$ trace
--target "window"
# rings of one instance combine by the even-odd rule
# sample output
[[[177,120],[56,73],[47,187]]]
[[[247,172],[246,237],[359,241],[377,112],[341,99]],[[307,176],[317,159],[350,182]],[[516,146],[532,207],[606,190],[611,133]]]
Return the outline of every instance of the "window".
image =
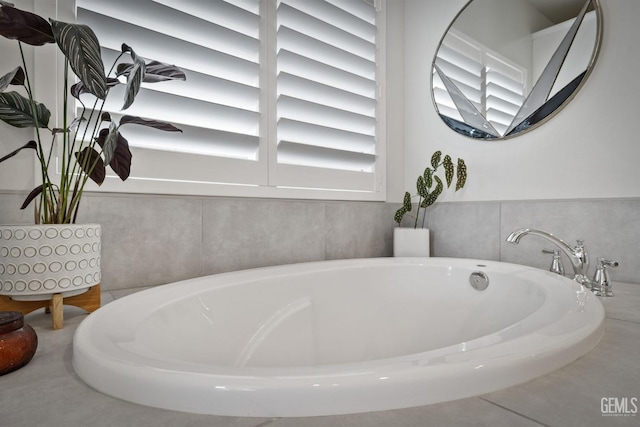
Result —
[[[384,68],[384,37],[378,25],[382,13],[368,0],[209,0],[76,0],[78,22],[88,24],[96,33],[102,45],[105,65],[109,66],[120,52],[121,42],[127,42],[139,56],[177,65],[185,71],[187,81],[144,86],[127,113],[172,122],[183,130],[183,135],[168,134],[148,128],[131,126],[125,131],[134,155],[131,178],[146,182],[143,186],[203,194],[384,200],[384,176],[383,105],[380,84]],[[121,97],[114,94],[105,107],[113,115],[121,114]]]

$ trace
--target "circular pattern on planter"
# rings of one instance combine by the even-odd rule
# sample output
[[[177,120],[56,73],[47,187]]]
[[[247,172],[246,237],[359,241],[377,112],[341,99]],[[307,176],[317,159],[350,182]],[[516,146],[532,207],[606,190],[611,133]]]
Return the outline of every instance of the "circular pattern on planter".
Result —
[[[59,287],[64,289],[68,288],[71,284],[71,279],[64,277],[58,281],[58,285]]]
[[[62,263],[58,261],[54,261],[49,264],[49,270],[53,273],[57,273],[61,271],[63,267]]]
[[[56,246],[54,251],[56,255],[62,256],[66,255],[69,251],[69,249],[67,246],[63,245],[60,245]]]
[[[28,258],[32,258],[36,256],[38,252],[36,248],[32,246],[27,246],[23,251],[23,255]]]
[[[47,266],[43,263],[39,262],[33,265],[33,269],[34,273],[39,274],[45,273],[47,269]]]
[[[38,228],[34,228],[30,230],[29,230],[28,234],[30,239],[35,240],[42,238],[43,234],[42,230]]]
[[[53,253],[53,249],[51,246],[45,245],[43,246],[42,246],[38,249],[38,253],[43,257],[48,257],[52,255]]]
[[[54,239],[58,237],[58,230],[55,228],[52,227],[50,228],[45,229],[44,233],[47,238],[50,239]]]
[[[42,288],[42,284],[40,281],[36,280],[31,280],[28,285],[29,290],[33,291],[37,291],[41,289]]]
[[[25,263],[21,263],[20,265],[19,263],[17,270],[18,270],[18,274],[23,275],[27,275],[31,271],[31,267],[29,264]]]
[[[63,239],[70,239],[74,234],[72,230],[68,228],[62,228],[64,229],[60,230],[60,237]]]
[[[56,288],[58,286],[58,282],[56,280],[50,279],[46,279],[44,282],[44,288],[48,290],[52,290]]]

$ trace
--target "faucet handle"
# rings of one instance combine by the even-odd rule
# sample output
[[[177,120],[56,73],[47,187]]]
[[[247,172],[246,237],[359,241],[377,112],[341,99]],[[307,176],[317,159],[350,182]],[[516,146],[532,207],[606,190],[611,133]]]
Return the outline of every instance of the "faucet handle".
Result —
[[[549,271],[554,273],[559,274],[564,276],[565,270],[564,272],[564,267],[561,259],[559,250],[543,249],[542,252],[546,254],[553,254],[553,259]]]
[[[608,272],[608,268],[614,268],[619,266],[618,261],[609,260],[602,258],[598,258],[597,261],[596,271],[592,283],[592,290],[595,295],[600,296],[609,297],[614,296],[611,283],[610,277]]]
[[[598,258],[597,261],[598,262],[598,266],[603,266],[601,267],[605,268],[609,267],[614,268],[619,266],[619,262],[602,258]]]

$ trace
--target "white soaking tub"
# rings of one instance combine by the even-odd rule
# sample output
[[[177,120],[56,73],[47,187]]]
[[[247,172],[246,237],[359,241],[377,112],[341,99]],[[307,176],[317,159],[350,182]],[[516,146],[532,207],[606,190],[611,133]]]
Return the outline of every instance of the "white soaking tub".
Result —
[[[111,302],[86,318],[74,334],[73,365],[79,376],[92,387],[111,396],[149,406],[203,414],[274,417],[329,415],[383,410],[429,404],[481,394],[521,383],[558,369],[590,351],[603,335],[604,309],[594,294],[567,278],[525,266],[489,261],[442,258],[380,258],[309,263],[257,269],[199,278],[154,288]],[[470,276],[478,270],[490,278],[487,289],[480,291],[470,285]]]

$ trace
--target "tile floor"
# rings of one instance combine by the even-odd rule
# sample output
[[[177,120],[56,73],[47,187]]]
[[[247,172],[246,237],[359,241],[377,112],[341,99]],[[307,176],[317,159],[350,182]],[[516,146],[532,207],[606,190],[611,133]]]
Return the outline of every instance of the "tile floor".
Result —
[[[594,350],[563,369],[524,384],[481,396],[445,403],[407,409],[339,416],[302,418],[240,418],[196,415],[146,407],[115,399],[90,389],[75,373],[72,366],[72,339],[75,329],[86,316],[82,310],[65,306],[65,328],[58,331],[51,330],[50,318],[40,310],[25,317],[39,335],[39,347],[32,361],[21,369],[0,378],[0,426],[74,426],[128,426],[143,427],[148,426],[283,427],[363,426],[367,427],[480,426],[640,426],[640,414],[633,416],[602,416],[600,399],[608,397],[640,397],[640,290],[640,285],[615,284],[616,297],[602,300],[606,309],[605,336]],[[133,290],[103,292],[103,304],[125,296]]]

